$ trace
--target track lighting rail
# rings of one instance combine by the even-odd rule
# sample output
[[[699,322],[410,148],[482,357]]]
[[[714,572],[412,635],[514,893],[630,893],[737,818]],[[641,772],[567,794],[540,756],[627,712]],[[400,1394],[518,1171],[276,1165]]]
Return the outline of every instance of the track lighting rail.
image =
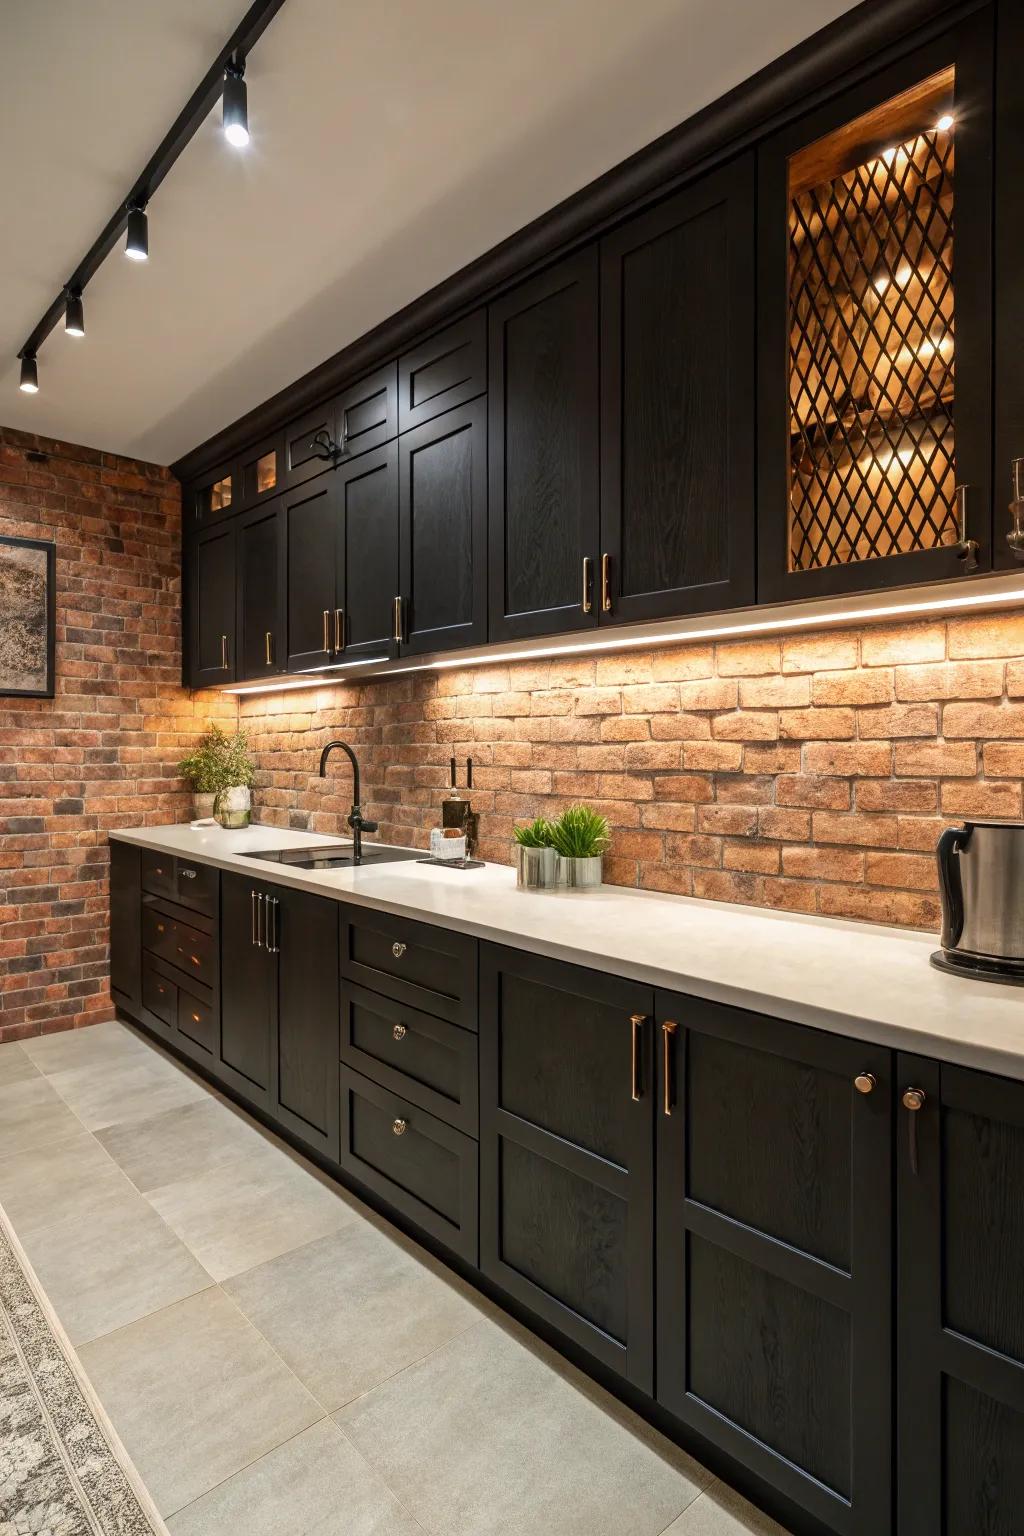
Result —
[[[244,66],[245,57],[261,36],[283,4],[285,0],[254,0],[238,25],[207,71],[136,181],[38,322],[17,355],[34,363],[39,347],[63,317],[68,293],[73,291],[79,296],[124,232],[132,209],[145,209],[155,192],[214,106],[224,90],[226,73],[234,74]]]

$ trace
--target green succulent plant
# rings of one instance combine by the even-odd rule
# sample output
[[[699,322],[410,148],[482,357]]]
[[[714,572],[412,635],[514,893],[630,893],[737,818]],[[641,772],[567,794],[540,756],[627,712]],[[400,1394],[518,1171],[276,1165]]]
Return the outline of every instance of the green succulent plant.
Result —
[[[563,858],[584,858],[598,856],[606,851],[610,843],[608,820],[585,804],[578,803],[568,807],[550,829],[551,843]]]
[[[248,737],[241,731],[228,735],[215,723],[199,740],[194,750],[179,763],[179,773],[192,787],[195,793],[217,793],[224,789],[241,785],[252,787],[255,775],[255,765],[248,753]]]
[[[541,817],[537,817],[531,824],[524,826],[517,826],[513,828],[513,834],[516,841],[520,846],[531,848],[543,848],[552,846],[552,829],[550,823]]]

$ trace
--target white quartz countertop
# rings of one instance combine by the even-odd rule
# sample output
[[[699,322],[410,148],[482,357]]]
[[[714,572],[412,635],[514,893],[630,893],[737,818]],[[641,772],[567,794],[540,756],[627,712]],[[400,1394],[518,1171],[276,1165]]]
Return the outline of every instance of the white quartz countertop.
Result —
[[[249,876],[441,925],[485,939],[834,1032],[1024,1080],[1024,989],[941,974],[928,961],[938,942],[932,935],[875,925],[796,915],[609,886],[592,891],[518,891],[512,869],[491,863],[477,870],[442,869],[412,861],[327,871],[300,870],[244,856],[256,850],[334,844],[340,839],[261,826],[235,831],[185,825],[112,831],[111,837],[146,848],[189,856]]]

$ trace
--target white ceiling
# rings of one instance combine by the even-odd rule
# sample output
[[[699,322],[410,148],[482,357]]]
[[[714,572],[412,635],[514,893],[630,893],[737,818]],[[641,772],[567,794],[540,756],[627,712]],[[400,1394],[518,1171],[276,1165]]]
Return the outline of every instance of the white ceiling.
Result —
[[[213,113],[149,205],[151,261],[136,265],[113,253],[86,291],[86,339],[67,339],[60,325],[40,350],[40,393],[29,397],[17,390],[16,351],[131,184],[245,9],[246,0],[4,0],[0,10],[0,418],[5,424],[162,463],[170,462],[526,223],[847,9],[849,0],[414,0],[287,0],[247,63],[252,144],[243,154],[225,145]]]

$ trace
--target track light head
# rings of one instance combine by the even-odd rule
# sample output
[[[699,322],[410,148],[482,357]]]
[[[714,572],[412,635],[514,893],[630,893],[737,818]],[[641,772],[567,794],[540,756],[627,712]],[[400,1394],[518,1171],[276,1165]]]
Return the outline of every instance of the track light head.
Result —
[[[234,59],[226,66],[223,96],[223,130],[228,143],[237,148],[243,148],[249,144],[247,105],[247,89],[244,78],[244,61]]]
[[[69,288],[66,292],[65,311],[65,333],[70,336],[79,337],[85,336],[84,309],[81,290]]]
[[[37,361],[35,352],[26,352],[21,356],[20,387],[22,392],[33,394],[38,392],[38,374]]]
[[[126,256],[137,261],[147,260],[149,255],[148,234],[148,219],[144,207],[136,205],[129,208],[128,215],[125,249]]]

